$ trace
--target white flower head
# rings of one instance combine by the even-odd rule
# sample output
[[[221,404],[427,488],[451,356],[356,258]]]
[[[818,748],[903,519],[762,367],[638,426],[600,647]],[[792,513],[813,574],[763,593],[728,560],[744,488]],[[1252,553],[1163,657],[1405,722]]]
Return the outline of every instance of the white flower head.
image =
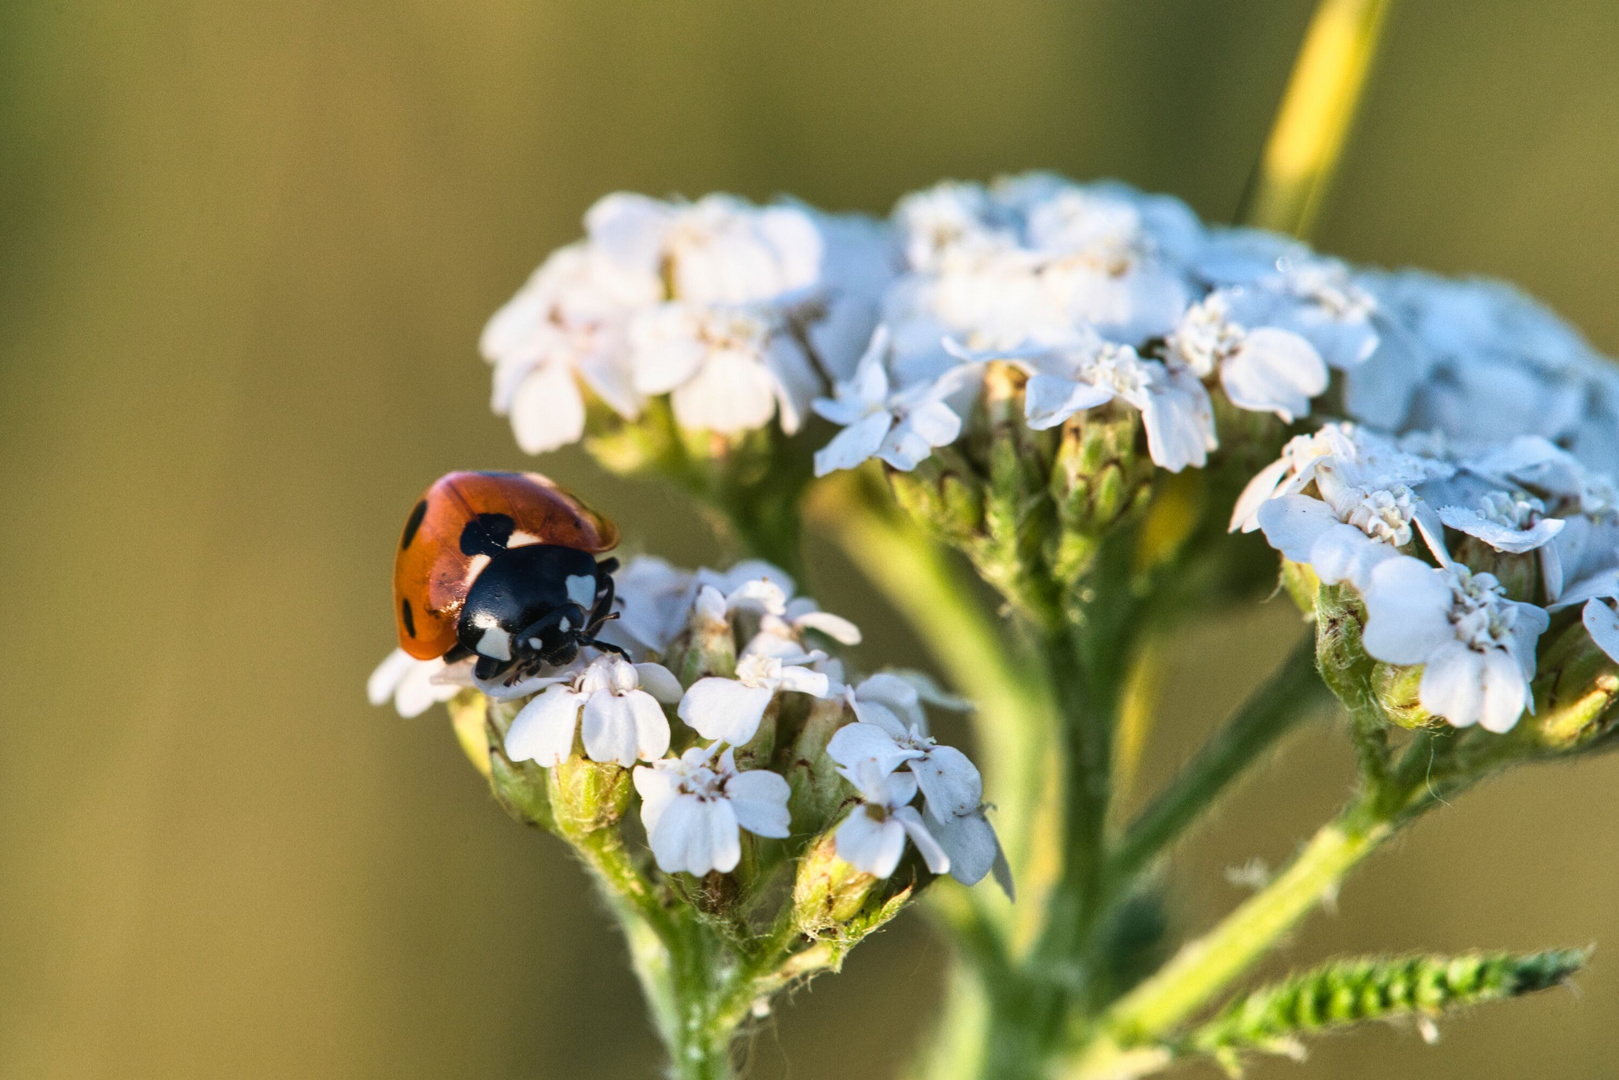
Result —
[[[492,411],[509,416],[520,447],[529,453],[541,453],[578,440],[584,431],[585,409],[580,383],[627,420],[637,417],[644,401],[631,384],[627,355],[626,323],[634,309],[657,301],[656,283],[619,274],[581,243],[559,249],[538,268],[517,294],[491,317],[480,338],[480,352],[494,366]]]
[[[679,759],[665,759],[634,769],[633,780],[642,799],[641,816],[657,866],[666,873],[688,872],[699,877],[713,871],[730,872],[740,861],[740,828],[762,837],[783,838],[789,836],[789,783],[779,775],[765,770],[737,770],[730,747],[716,757],[716,747],[691,747]]]
[[[917,383],[893,393],[887,363],[890,347],[889,329],[880,325],[850,378],[836,384],[832,398],[818,398],[811,404],[816,413],[844,428],[836,437],[815,455],[816,476],[854,467],[872,457],[878,457],[897,470],[908,471],[927,458],[935,447],[952,444],[961,432],[962,420],[945,400],[979,372],[972,365],[962,365],[933,380]]]
[[[596,762],[614,762],[627,767],[639,760],[660,759],[670,746],[670,727],[659,701],[673,704],[680,697],[679,683],[668,670],[656,664],[633,665],[614,654],[601,655],[582,668],[540,680],[548,685],[518,713],[507,732],[504,745],[507,757],[514,761],[531,760],[548,767],[562,763],[571,755],[576,730],[580,729],[587,758]]]
[[[716,740],[735,746],[744,745],[753,738],[768,707],[778,692],[799,692],[823,699],[832,691],[829,676],[804,665],[825,659],[825,653],[814,651],[784,657],[759,653],[746,653],[738,659],[735,678],[706,677],[693,684],[679,701],[678,716],[706,739]]]
[[[1283,255],[1277,262],[1275,274],[1260,275],[1246,291],[1243,318],[1261,321],[1280,330],[1294,333],[1307,340],[1327,363],[1338,369],[1352,369],[1364,363],[1377,349],[1380,339],[1374,320],[1378,307],[1374,296],[1354,279],[1348,267],[1338,260],[1312,255],[1301,257]]]
[[[823,251],[822,236],[810,214],[797,206],[756,207],[731,196],[716,193],[692,203],[664,202],[639,195],[620,193],[603,197],[585,216],[591,244],[625,273],[659,282],[669,299],[699,303],[735,304],[792,297],[814,286],[819,275]]]
[[[802,423],[810,399],[822,385],[810,361],[781,314],[768,306],[670,303],[640,313],[629,326],[632,376],[636,391],[649,396],[669,392],[676,419],[683,427],[731,434],[761,428],[778,414],[782,429],[791,435]]]
[[[1297,333],[1270,325],[1248,329],[1233,319],[1229,294],[1217,291],[1188,309],[1167,342],[1172,353],[1202,379],[1218,373],[1228,398],[1239,408],[1277,414],[1285,423],[1309,414],[1311,399],[1326,391],[1330,376],[1326,365],[1312,344]]]
[[[917,689],[898,675],[879,673],[844,691],[857,721],[838,730],[828,744],[827,755],[840,766],[858,772],[864,762],[874,763],[884,775],[903,767],[915,776],[931,818],[941,823],[979,811],[983,792],[980,772],[960,750],[938,744],[929,734]]]
[[[1173,472],[1206,464],[1207,453],[1217,447],[1211,402],[1201,382],[1187,370],[1169,367],[1159,361],[1141,359],[1133,347],[1107,342],[1089,333],[1076,336],[1071,342],[1016,361],[1031,374],[1025,388],[1026,421],[1035,431],[1057,426],[1076,413],[1108,403],[1118,397],[1141,411],[1151,458],[1159,466]]]
[[[1546,506],[1541,500],[1524,492],[1492,491],[1482,496],[1475,507],[1457,506],[1441,506],[1437,513],[1445,525],[1482,540],[1498,551],[1519,554],[1538,549],[1552,540],[1565,526],[1564,520],[1545,517]]]
[[[450,700],[464,687],[471,685],[470,661],[447,666],[441,657],[424,661],[414,659],[401,649],[394,649],[378,666],[367,680],[367,696],[371,705],[380,706],[392,700],[399,715],[405,718],[413,718],[428,710],[433,704]]]
[[[1425,512],[1411,490],[1420,483],[1450,477],[1456,469],[1448,463],[1403,448],[1393,440],[1354,424],[1328,423],[1315,433],[1295,437],[1285,446],[1281,457],[1254,476],[1238,499],[1231,518],[1230,530],[1249,532],[1260,527],[1259,512],[1267,500],[1298,494],[1313,485],[1344,522],[1352,521],[1377,538],[1402,544],[1411,538],[1407,528],[1413,520],[1433,545],[1440,539],[1437,517]]]
[[[834,841],[837,856],[858,870],[882,878],[891,877],[903,854],[906,838],[910,838],[932,873],[941,874],[950,871],[950,859],[915,807],[910,805],[918,790],[917,778],[909,772],[884,773],[876,763],[866,760],[854,769],[840,768],[839,772],[860,792],[861,801],[836,830]]]
[[[606,624],[598,634],[600,638],[625,648],[662,654],[687,623],[692,602],[695,574],[676,568],[663,559],[652,556],[636,556],[615,574],[615,609],[621,618]]]
[[[1362,641],[1369,656],[1394,664],[1425,664],[1418,695],[1424,708],[1458,727],[1480,724],[1490,731],[1503,732],[1514,727],[1525,708],[1534,708],[1528,685],[1535,672],[1535,645],[1550,619],[1539,606],[1508,600],[1493,575],[1472,572],[1465,567],[1433,568],[1415,558],[1403,556],[1384,561],[1371,571],[1362,592],[1368,615]]]

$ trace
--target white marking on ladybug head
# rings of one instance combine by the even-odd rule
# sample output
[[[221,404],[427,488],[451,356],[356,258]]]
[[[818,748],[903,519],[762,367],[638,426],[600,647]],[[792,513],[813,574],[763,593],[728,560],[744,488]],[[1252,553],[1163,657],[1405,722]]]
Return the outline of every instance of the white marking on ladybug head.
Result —
[[[521,530],[514,530],[508,540],[506,545],[508,549],[535,544],[541,542],[539,537]]]
[[[566,632],[572,629],[571,621],[565,616],[561,618],[559,625],[559,629],[564,632]]]
[[[509,633],[498,626],[491,626],[485,629],[478,642],[476,650],[479,654],[502,661],[506,661],[512,659],[510,649],[511,641]]]
[[[594,576],[572,575],[565,579],[565,587],[568,598],[581,608],[587,611],[593,606],[596,595],[596,581]]]

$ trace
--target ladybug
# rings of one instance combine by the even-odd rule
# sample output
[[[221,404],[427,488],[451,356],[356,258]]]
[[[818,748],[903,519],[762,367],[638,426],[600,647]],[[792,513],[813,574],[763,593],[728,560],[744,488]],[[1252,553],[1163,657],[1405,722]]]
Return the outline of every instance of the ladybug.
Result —
[[[509,675],[511,681],[546,666],[571,662],[584,644],[620,653],[624,651],[593,636],[612,615],[616,559],[595,560],[618,543],[617,528],[543,475],[517,472],[451,472],[431,485],[409,514],[400,538],[394,573],[395,610],[400,646],[416,659],[477,657],[475,676],[486,681]]]

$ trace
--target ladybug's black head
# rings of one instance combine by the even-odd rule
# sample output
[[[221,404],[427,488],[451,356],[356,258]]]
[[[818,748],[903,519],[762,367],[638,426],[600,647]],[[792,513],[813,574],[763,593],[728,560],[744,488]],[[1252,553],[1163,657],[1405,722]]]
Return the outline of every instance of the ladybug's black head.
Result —
[[[478,551],[489,558],[468,592],[457,627],[459,643],[478,657],[476,676],[487,681],[508,673],[526,675],[544,665],[563,665],[575,659],[582,644],[599,645],[593,635],[611,615],[614,558],[598,563],[588,552],[557,545],[529,544],[517,547]]]

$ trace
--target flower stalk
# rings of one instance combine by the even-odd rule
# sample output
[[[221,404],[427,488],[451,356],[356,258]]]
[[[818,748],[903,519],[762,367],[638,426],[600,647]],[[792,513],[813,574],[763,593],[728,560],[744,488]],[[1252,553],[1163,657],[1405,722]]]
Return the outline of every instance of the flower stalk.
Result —
[[[1358,111],[1393,0],[1322,0],[1312,17],[1261,156],[1236,219],[1245,224],[1302,237],[1309,237],[1341,158]]]

